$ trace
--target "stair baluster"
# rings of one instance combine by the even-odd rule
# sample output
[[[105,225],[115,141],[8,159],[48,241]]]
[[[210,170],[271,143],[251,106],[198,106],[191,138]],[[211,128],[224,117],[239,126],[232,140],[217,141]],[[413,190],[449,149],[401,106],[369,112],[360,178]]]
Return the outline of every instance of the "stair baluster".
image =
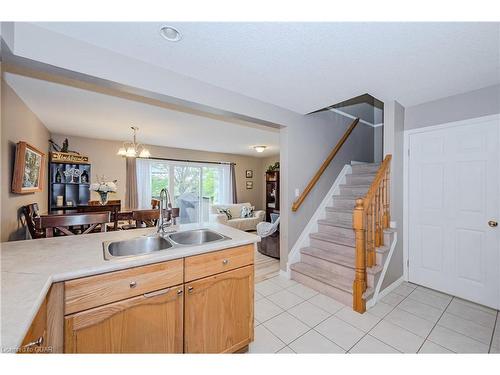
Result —
[[[358,312],[362,312],[366,311],[366,306],[365,301],[363,298],[363,294],[366,289],[366,262],[365,222],[366,218],[363,199],[356,199],[356,205],[353,214],[353,228],[355,232],[355,240],[356,248],[355,253],[356,257],[355,266],[355,277],[353,285],[353,309]]]
[[[362,313],[366,311],[366,302],[363,295],[367,287],[367,267],[372,267],[376,265],[376,247],[383,246],[384,236],[384,230],[389,227],[390,219],[390,202],[389,198],[390,176],[390,163],[392,156],[387,155],[381,165],[365,197],[356,199],[356,203],[353,213],[353,229],[355,233],[355,278],[353,284],[353,310]]]

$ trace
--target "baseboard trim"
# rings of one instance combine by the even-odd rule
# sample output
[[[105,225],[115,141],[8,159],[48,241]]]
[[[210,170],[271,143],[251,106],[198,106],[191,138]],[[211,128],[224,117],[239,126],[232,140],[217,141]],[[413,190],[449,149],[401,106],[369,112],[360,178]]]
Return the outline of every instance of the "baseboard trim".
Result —
[[[287,270],[281,270],[280,268],[279,275],[279,276],[286,277],[284,278],[290,279],[291,277],[290,272]]]
[[[367,308],[369,307],[373,307],[379,299],[381,299],[394,290],[404,282],[404,276],[401,276],[401,277],[392,283],[384,289],[380,291],[376,299],[374,298],[373,298],[366,303]]]

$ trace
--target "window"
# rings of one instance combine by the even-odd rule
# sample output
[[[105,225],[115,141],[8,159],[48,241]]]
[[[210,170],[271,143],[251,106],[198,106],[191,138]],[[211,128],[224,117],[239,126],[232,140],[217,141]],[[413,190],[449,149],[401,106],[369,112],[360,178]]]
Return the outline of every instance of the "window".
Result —
[[[232,191],[229,165],[223,164],[211,164],[187,162],[180,162],[157,160],[137,159],[137,173],[139,204],[139,208],[150,208],[152,198],[158,199],[163,188],[167,188],[173,201],[173,205],[180,208],[180,223],[190,223],[205,222],[209,220],[211,206],[215,204],[231,203]]]

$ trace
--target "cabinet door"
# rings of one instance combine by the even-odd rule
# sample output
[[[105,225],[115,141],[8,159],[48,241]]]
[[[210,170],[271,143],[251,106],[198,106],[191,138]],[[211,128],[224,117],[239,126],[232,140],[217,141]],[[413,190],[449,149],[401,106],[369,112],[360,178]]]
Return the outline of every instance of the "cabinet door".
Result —
[[[186,288],[185,305],[185,336],[184,349],[186,353],[217,353],[234,352],[243,348],[253,340],[254,267],[251,265],[209,277],[185,284]]]
[[[50,352],[46,345],[47,317],[47,307],[46,300],[44,300],[24,338],[20,348],[19,347],[18,353],[25,354],[23,353],[28,353],[32,354],[37,353],[46,353]]]
[[[65,318],[65,352],[70,353],[182,353],[183,349],[183,286],[178,286],[149,293],[136,297],[70,315]]]

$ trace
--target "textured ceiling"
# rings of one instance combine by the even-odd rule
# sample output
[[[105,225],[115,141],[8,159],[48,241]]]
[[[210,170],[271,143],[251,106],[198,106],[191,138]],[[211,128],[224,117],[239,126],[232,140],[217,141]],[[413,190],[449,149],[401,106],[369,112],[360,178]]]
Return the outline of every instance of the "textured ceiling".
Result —
[[[147,144],[261,157],[279,154],[279,132],[263,130],[166,109],[155,106],[49,82],[8,73],[4,73],[6,82],[47,127],[51,133],[122,141],[130,140],[132,134],[130,129],[132,125],[139,127],[138,140]],[[266,152],[258,153],[253,150],[252,145],[268,145]]]
[[[409,106],[495,84],[500,82],[500,23],[173,23],[38,23],[37,25],[65,35],[205,82],[301,113],[311,112],[362,94],[368,93],[381,100],[396,99],[405,106]],[[172,24],[182,32],[183,39],[176,43],[167,42],[158,35],[159,27],[165,24]]]

